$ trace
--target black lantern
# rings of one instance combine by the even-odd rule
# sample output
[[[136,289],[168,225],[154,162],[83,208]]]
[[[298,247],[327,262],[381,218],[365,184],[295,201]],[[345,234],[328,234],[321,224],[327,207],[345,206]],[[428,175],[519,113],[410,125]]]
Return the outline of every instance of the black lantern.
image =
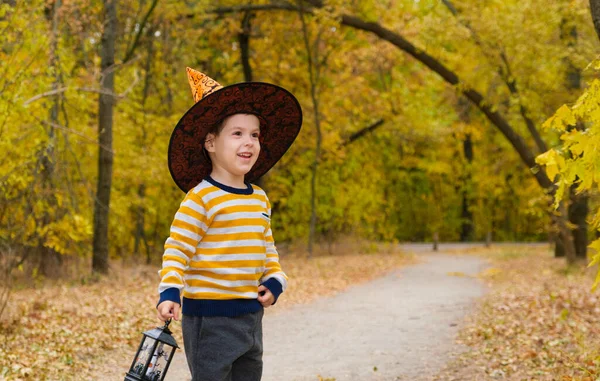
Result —
[[[163,381],[176,349],[179,348],[175,340],[172,336],[172,332],[167,328],[172,320],[168,320],[162,328],[158,327],[149,331],[143,333],[143,338],[130,368],[126,375],[124,381]]]

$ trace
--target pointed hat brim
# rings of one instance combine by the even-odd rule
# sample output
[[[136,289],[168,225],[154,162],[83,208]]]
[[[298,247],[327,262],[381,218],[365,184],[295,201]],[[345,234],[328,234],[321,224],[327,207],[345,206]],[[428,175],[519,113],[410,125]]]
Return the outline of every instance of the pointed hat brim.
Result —
[[[177,124],[171,136],[168,152],[168,166],[175,183],[186,193],[211,173],[212,164],[203,151],[204,140],[209,131],[230,115],[239,114],[252,114],[258,117],[261,125],[260,154],[254,166],[245,176],[246,182],[252,182],[264,175],[277,163],[289,148],[299,133],[302,123],[302,111],[298,100],[288,91],[276,85],[260,82],[246,82],[220,88],[203,97],[187,111]]]

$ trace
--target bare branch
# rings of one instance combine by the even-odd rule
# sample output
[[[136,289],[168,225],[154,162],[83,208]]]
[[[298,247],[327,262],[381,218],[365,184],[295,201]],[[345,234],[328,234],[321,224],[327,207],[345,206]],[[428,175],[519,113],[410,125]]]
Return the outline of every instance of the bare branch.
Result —
[[[136,86],[140,79],[137,70],[135,70],[134,73],[134,79],[131,83],[129,87],[124,91],[116,96],[117,99],[121,99],[126,98],[128,94],[132,91],[135,86]]]
[[[280,10],[295,11],[297,12],[301,10],[292,4],[286,3],[274,3],[272,4],[249,4],[237,6],[223,7],[216,8],[207,11],[207,13],[223,15],[223,14],[232,13],[244,12],[251,11],[267,11]],[[304,10],[305,13],[308,10]]]
[[[136,48],[138,47],[140,37],[144,30],[150,16],[157,4],[159,0],[153,0],[153,1],[148,11],[144,17],[135,36],[134,40],[131,46],[128,50],[123,61],[125,63],[129,61],[132,57]]]
[[[241,27],[241,31],[238,35],[238,39],[240,46],[241,58],[241,62],[243,67],[244,77],[245,82],[251,82],[253,77],[252,74],[252,68],[250,64],[250,46],[251,24],[251,20],[253,16],[250,11],[245,12]]]
[[[30,103],[40,99],[46,97],[53,95],[60,94],[64,92],[69,88],[67,87],[57,89],[53,90],[39,94],[27,100],[23,103],[24,107]]]
[[[533,121],[528,115],[528,110],[522,102],[522,98],[518,89],[516,80],[513,75],[509,62],[504,51],[502,49],[500,56],[505,66],[506,74],[501,76],[511,93],[512,94],[517,97],[519,104],[519,111],[530,133],[534,139],[537,147],[541,153],[546,152],[548,149],[546,144],[539,133]]]
[[[538,131],[533,121],[528,115],[528,111],[522,101],[522,98],[518,90],[517,82],[512,73],[509,62],[504,51],[503,47],[497,45],[490,48],[495,51],[500,51],[500,56],[501,60],[504,65],[504,68],[499,67],[497,71],[512,95],[516,96],[518,100],[520,113],[528,129],[534,140],[539,151],[544,152],[548,150],[546,145]],[[479,36],[478,34],[468,21],[459,19],[459,13],[450,0],[442,0],[444,4],[454,16],[458,19],[460,24],[467,28],[470,32],[476,44],[481,48],[482,52],[487,56],[485,44]]]
[[[113,63],[113,64],[104,68],[100,74],[100,78],[98,82],[103,83],[105,77],[109,75],[119,69],[126,66],[131,65],[136,62],[139,58],[140,57],[135,57],[128,60],[118,64],[117,63]]]
[[[75,87],[74,88],[64,87],[53,90],[39,94],[25,101],[23,104],[25,106],[29,104],[42,98],[51,96],[63,93],[68,90],[72,90],[86,92],[91,92],[111,96],[117,99],[124,99],[127,95],[139,81],[137,73],[133,82],[123,93],[119,94],[114,93],[101,88]]]
[[[112,154],[114,154],[114,152],[111,148],[107,146],[101,145],[95,140],[86,136],[78,131],[68,128],[57,123],[50,122],[43,120],[38,120],[40,119],[37,120],[43,124],[44,124],[60,130],[62,130],[73,134],[93,144],[99,144],[100,147],[104,150],[111,153]]]
[[[442,0],[442,1],[444,4],[450,11],[454,16],[457,16],[458,14],[458,12],[451,2],[448,0]]]
[[[369,133],[373,131],[379,127],[384,124],[384,120],[380,119],[374,123],[369,126],[362,129],[354,133],[347,138],[341,145],[341,147],[344,147],[350,144]]]

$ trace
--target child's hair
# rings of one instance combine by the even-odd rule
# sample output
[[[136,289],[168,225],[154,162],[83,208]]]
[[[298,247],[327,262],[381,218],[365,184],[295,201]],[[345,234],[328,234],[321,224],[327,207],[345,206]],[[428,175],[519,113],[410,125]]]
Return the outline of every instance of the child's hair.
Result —
[[[213,125],[207,133],[204,139],[203,145],[202,145],[204,148],[204,143],[206,143],[206,136],[210,135],[211,134],[216,137],[221,133],[224,127],[227,120],[235,114],[224,117],[222,120],[221,120]],[[261,117],[257,116],[260,122],[260,125],[263,125],[263,120]],[[241,114],[248,115],[253,115],[255,114],[243,113]]]
[[[208,152],[205,147],[205,143],[207,142],[207,136],[211,134],[213,135],[213,139],[218,136],[222,131],[226,121],[231,115],[227,116],[218,122],[213,125],[207,133],[202,144],[202,150],[204,155],[209,162],[211,162],[210,156]]]
[[[222,131],[225,124],[225,121],[230,117],[225,117],[225,118],[216,123],[210,128],[205,137],[204,141],[206,142],[206,136],[210,135],[211,134],[215,136],[215,137],[219,135]]]

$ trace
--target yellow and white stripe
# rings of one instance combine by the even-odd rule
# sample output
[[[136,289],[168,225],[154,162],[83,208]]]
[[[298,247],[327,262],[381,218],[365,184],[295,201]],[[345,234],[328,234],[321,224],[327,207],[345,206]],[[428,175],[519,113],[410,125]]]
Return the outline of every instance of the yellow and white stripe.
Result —
[[[205,180],[188,192],[175,216],[170,232],[170,237],[166,240],[162,268],[159,272],[161,279],[159,293],[169,288],[177,288],[182,296],[193,299],[227,300],[232,299],[255,299],[258,295],[258,286],[273,277],[282,284],[283,291],[287,286],[287,277],[281,268],[270,225],[271,206],[265,192],[253,184],[253,194],[247,195],[230,193],[210,183]]]

